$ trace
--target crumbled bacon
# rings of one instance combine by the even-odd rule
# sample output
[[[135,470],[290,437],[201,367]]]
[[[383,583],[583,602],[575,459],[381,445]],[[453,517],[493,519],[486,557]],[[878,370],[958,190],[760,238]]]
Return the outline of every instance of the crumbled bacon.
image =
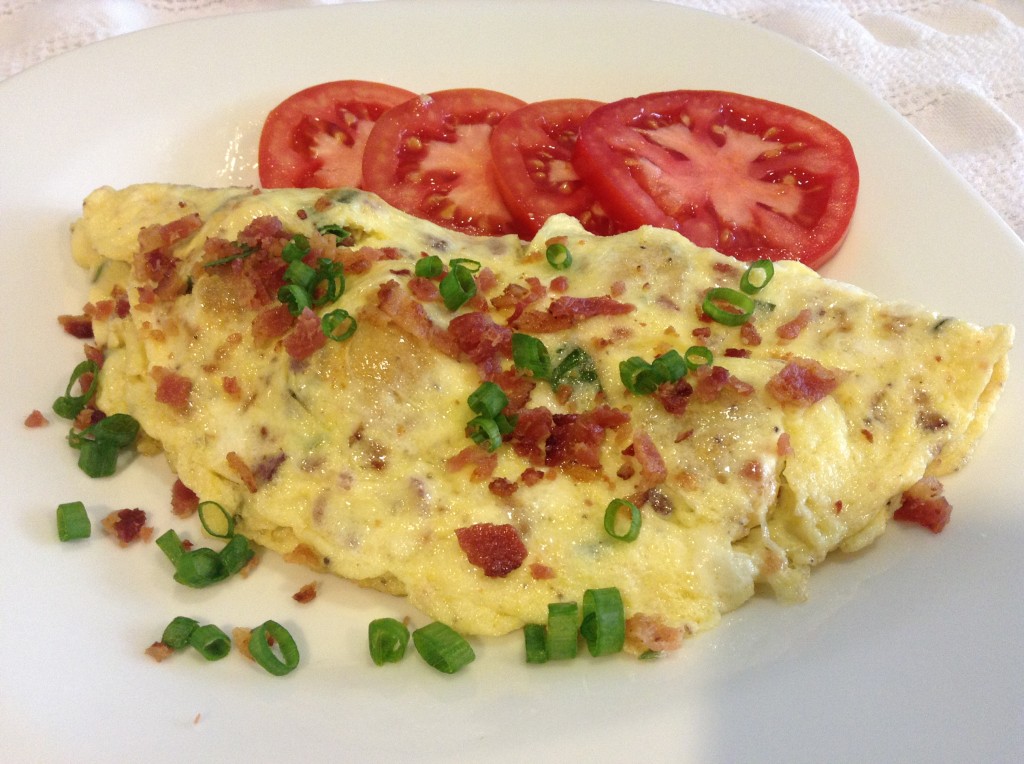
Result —
[[[507,498],[516,492],[518,488],[516,483],[505,478],[499,477],[491,480],[488,485],[489,491],[496,496]]]
[[[674,382],[666,382],[659,386],[651,396],[659,401],[668,413],[676,415],[684,414],[693,391],[693,387],[686,380],[682,378]]]
[[[650,651],[658,652],[675,650],[681,648],[686,629],[666,625],[661,618],[641,613],[637,613],[626,619],[626,642],[632,652],[639,654]]]
[[[63,314],[58,316],[58,321],[65,332],[70,335],[78,339],[90,339],[94,337],[92,321],[90,317],[86,314],[74,315]]]
[[[792,455],[794,452],[791,442],[791,436],[786,432],[782,432],[777,439],[776,452],[778,456],[785,456]]]
[[[306,604],[315,599],[318,593],[318,582],[313,581],[304,585],[296,592],[292,596],[293,599],[301,604]]]
[[[279,468],[287,460],[287,456],[283,451],[276,454],[268,455],[259,460],[252,471],[258,485],[263,485],[271,481]]]
[[[519,479],[527,486],[534,486],[544,478],[544,472],[533,467],[529,467],[522,472]]]
[[[754,390],[752,386],[736,377],[723,367],[715,365],[715,366],[701,366],[693,372],[694,381],[694,397],[703,402],[708,403],[718,400],[723,393],[728,390],[743,396],[751,395]]]
[[[384,260],[398,260],[401,256],[397,249],[392,247],[378,248],[364,246],[357,250],[345,249],[339,251],[340,258],[345,274],[358,274],[366,272],[376,262]]]
[[[634,455],[640,465],[644,485],[649,487],[664,482],[668,475],[666,465],[653,439],[645,431],[639,431],[634,434],[633,445]]]
[[[145,650],[145,654],[158,662],[165,660],[174,654],[174,649],[162,641],[158,641],[153,643]]]
[[[536,382],[514,369],[508,369],[489,376],[490,380],[499,386],[509,399],[508,409],[514,412],[526,406],[533,390],[536,386]]]
[[[459,315],[451,319],[447,331],[460,351],[479,367],[487,378],[501,371],[501,362],[503,358],[511,358],[511,343],[512,331],[507,327],[496,324],[487,314],[479,312],[472,312]]]
[[[813,359],[797,357],[791,360],[766,383],[766,391],[781,403],[802,406],[808,406],[831,394],[838,386],[843,378],[841,373],[825,367]]]
[[[229,467],[239,478],[251,493],[255,493],[258,489],[258,484],[255,476],[246,462],[234,451],[230,451],[226,456],[226,460]]]
[[[326,344],[327,338],[323,331],[320,318],[311,308],[306,307],[298,317],[294,326],[283,342],[285,349],[289,356],[298,361],[305,360]]]
[[[569,278],[563,275],[555,277],[550,283],[549,287],[552,292],[563,293],[567,291],[569,287]],[[613,296],[614,294],[614,284],[613,286]]]
[[[547,565],[540,563],[532,563],[529,567],[531,577],[535,580],[549,580],[556,577],[556,573],[554,569]]]
[[[937,478],[925,476],[903,493],[900,507],[895,511],[893,516],[896,520],[916,523],[936,533],[941,532],[947,524],[951,515],[952,507],[943,494],[943,486]]]
[[[442,299],[437,281],[432,279],[420,276],[414,276],[406,283],[409,290],[420,302],[440,302]]]
[[[178,261],[174,256],[172,250],[175,244],[189,236],[201,227],[202,221],[196,212],[162,225],[156,224],[141,229],[138,236],[139,250],[135,257],[133,266],[136,275],[140,280],[153,282],[157,285],[152,295],[163,300],[171,299],[184,291],[187,281],[178,271]]]
[[[813,314],[810,309],[804,308],[794,318],[776,328],[776,335],[782,339],[791,340],[797,338],[810,322]]]
[[[479,523],[455,530],[459,545],[466,554],[468,561],[472,564],[483,569],[484,574],[489,577],[504,577],[521,566],[527,556],[528,551],[519,534],[512,525],[506,524]]]
[[[614,429],[629,421],[629,415],[619,410],[606,405],[602,405],[595,409],[581,414],[553,414],[553,429],[546,443],[545,464],[550,466],[577,465],[597,470],[601,467],[600,450],[606,429]]]
[[[102,522],[104,529],[116,538],[119,546],[124,547],[137,539],[148,540],[152,534],[153,528],[146,526],[146,512],[138,508],[130,509],[126,508],[113,512],[106,516]]]
[[[726,348],[723,354],[725,357],[738,358],[749,358],[751,354],[751,350],[744,348]]]
[[[241,398],[241,388],[237,378],[233,376],[224,376],[222,379],[222,387],[225,393],[229,396],[236,399]]]
[[[528,305],[541,299],[547,294],[547,290],[536,277],[527,277],[527,286],[513,283],[507,285],[503,293],[493,298],[489,301],[493,307],[499,310],[513,309],[520,311]]]
[[[570,328],[589,318],[605,315],[620,315],[634,311],[636,307],[631,304],[620,302],[609,296],[589,297],[562,296],[553,300],[546,311],[532,309],[524,311],[517,316],[510,317],[508,323],[519,331],[530,333],[542,333],[560,331]]]
[[[490,477],[497,466],[498,458],[496,453],[488,453],[483,447],[474,444],[464,448],[454,456],[448,459],[446,465],[449,471],[456,472],[467,466],[472,466],[471,481],[480,482]]]
[[[171,504],[172,513],[177,516],[183,518],[191,516],[197,511],[199,502],[198,496],[179,479],[176,479],[172,487]]]
[[[761,344],[762,340],[761,336],[752,322],[748,321],[740,326],[740,339],[743,344],[749,346],[757,346]]]
[[[396,280],[391,280],[381,285],[378,291],[378,308],[401,329],[419,338],[427,341],[452,358],[458,357],[458,347],[448,333],[436,326],[427,314],[423,306],[402,289]]]
[[[285,304],[278,304],[273,306],[266,308],[256,315],[252,322],[252,328],[253,336],[257,344],[264,344],[284,336],[293,325],[294,318]]]
[[[553,414],[545,407],[536,407],[519,411],[517,420],[510,439],[514,451],[519,455],[529,460],[533,464],[542,466],[545,462],[545,450],[547,441],[554,428]]]
[[[151,369],[150,373],[157,383],[155,395],[156,400],[167,405],[180,412],[184,412],[188,409],[191,392],[193,385],[192,381],[183,375],[161,366],[156,366]]]
[[[24,426],[31,428],[37,428],[45,426],[49,424],[49,421],[37,408],[28,415],[24,421]]]

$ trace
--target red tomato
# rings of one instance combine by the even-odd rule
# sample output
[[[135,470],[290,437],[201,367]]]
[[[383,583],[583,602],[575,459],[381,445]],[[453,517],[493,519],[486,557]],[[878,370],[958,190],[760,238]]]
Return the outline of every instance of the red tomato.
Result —
[[[621,100],[596,109],[581,127],[573,162],[609,213],[627,228],[650,224],[678,230],[696,243],[748,261],[762,257],[798,259],[815,268],[833,255],[844,238],[855,206],[860,177],[850,141],[834,127],[804,111],[748,96],[716,91],[674,91]]]
[[[346,186],[361,187],[363,147],[374,123],[383,112],[415,96],[412,92],[388,85],[352,80],[319,84],[295,93],[272,110],[264,122],[259,145],[259,174],[261,185],[268,188],[287,187],[313,187],[330,188]]]
[[[523,101],[498,92],[480,89],[456,89],[437,92],[405,102],[383,114],[368,137],[363,162],[365,187],[399,209],[451,229],[478,235],[496,235],[516,232],[514,221],[496,185],[489,142],[492,129],[508,114],[525,105]]]
[[[601,103],[582,99],[559,99],[532,103],[510,114],[494,128],[491,137],[491,146],[498,187],[523,236],[533,237],[548,217],[557,213],[566,213],[576,218],[592,233],[606,235],[615,232],[613,224],[596,200],[592,190],[579,176],[571,162],[580,124]]]

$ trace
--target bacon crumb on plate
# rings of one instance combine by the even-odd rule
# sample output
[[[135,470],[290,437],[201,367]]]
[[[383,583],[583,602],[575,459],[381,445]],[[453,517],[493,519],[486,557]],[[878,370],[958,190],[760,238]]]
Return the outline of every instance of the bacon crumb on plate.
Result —
[[[24,426],[31,428],[37,428],[47,426],[50,422],[37,408],[28,415],[24,421]]]

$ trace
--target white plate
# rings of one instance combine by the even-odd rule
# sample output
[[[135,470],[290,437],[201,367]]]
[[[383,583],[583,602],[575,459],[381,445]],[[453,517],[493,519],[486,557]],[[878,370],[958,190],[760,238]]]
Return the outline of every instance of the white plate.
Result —
[[[982,323],[1009,322],[1023,328],[1024,247],[904,121],[828,62],[780,37],[731,20],[660,4],[627,2],[489,4],[429,1],[336,6],[186,22],[112,40],[48,61],[0,85],[0,242],[4,371],[0,455],[0,759],[29,761],[330,760],[562,760],[740,761],[1019,760],[1024,753],[1024,666],[1017,647],[1024,624],[1019,588],[1024,538],[1017,429],[1024,406],[1018,357],[1003,401],[969,469],[946,483],[956,514],[942,535],[897,526],[867,552],[830,561],[812,577],[811,600],[793,607],[760,597],[666,660],[642,663],[623,657],[535,667],[523,665],[519,638],[477,642],[478,661],[454,678],[438,674],[413,657],[396,667],[373,668],[363,642],[371,617],[409,613],[404,602],[327,579],[316,602],[302,607],[289,596],[313,574],[270,560],[249,579],[200,593],[172,584],[165,560],[152,544],[121,550],[99,532],[88,542],[58,544],[52,514],[57,503],[81,498],[96,519],[109,510],[138,505],[150,512],[159,531],[169,526],[169,472],[156,460],[138,459],[117,478],[91,481],[76,470],[60,424],[30,432],[21,423],[33,408],[49,410],[81,350],[60,332],[54,316],[81,308],[86,281],[68,257],[68,228],[84,196],[97,185],[155,181],[219,184],[255,182],[254,150],[262,116],[285,95],[316,82],[342,78],[378,79],[420,92],[454,86],[491,86],[527,99],[575,95],[604,99],[677,87],[734,89],[808,109],[842,128],[854,143],[862,168],[861,199],[848,241],[826,272],[890,298],[906,298]],[[141,652],[178,613],[230,627],[275,618],[292,628],[303,650],[303,666],[288,678],[273,678],[235,657],[210,665],[188,654],[157,666]]]

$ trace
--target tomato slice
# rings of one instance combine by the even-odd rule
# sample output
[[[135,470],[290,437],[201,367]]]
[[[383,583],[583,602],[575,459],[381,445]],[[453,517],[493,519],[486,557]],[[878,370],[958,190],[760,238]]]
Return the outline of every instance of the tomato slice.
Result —
[[[525,105],[524,101],[495,91],[469,88],[440,91],[402,103],[380,116],[367,141],[363,161],[365,187],[399,209],[451,229],[478,235],[498,235],[516,232],[516,226],[496,184],[489,142],[492,130],[505,116]]]
[[[611,216],[628,228],[650,224],[678,230],[696,243],[748,261],[760,258],[798,259],[815,268],[834,255],[845,236],[854,210],[859,183],[857,163],[849,140],[837,129],[813,115],[785,105],[729,92],[682,90],[626,99],[597,108],[581,125],[573,162]]]
[[[384,84],[354,80],[344,80],[315,85],[291,95],[270,112],[264,123],[260,138],[258,160],[260,184],[265,187],[362,187],[362,149],[375,122],[385,111],[415,96],[412,92]]]
[[[584,99],[556,99],[531,103],[510,114],[495,127],[491,136],[491,146],[498,188],[517,223],[521,236],[532,237],[549,217],[558,213],[565,213],[577,218],[586,229],[597,235],[607,235],[615,232],[616,228],[599,203],[589,185],[582,180],[571,162],[580,124],[602,103]]]

